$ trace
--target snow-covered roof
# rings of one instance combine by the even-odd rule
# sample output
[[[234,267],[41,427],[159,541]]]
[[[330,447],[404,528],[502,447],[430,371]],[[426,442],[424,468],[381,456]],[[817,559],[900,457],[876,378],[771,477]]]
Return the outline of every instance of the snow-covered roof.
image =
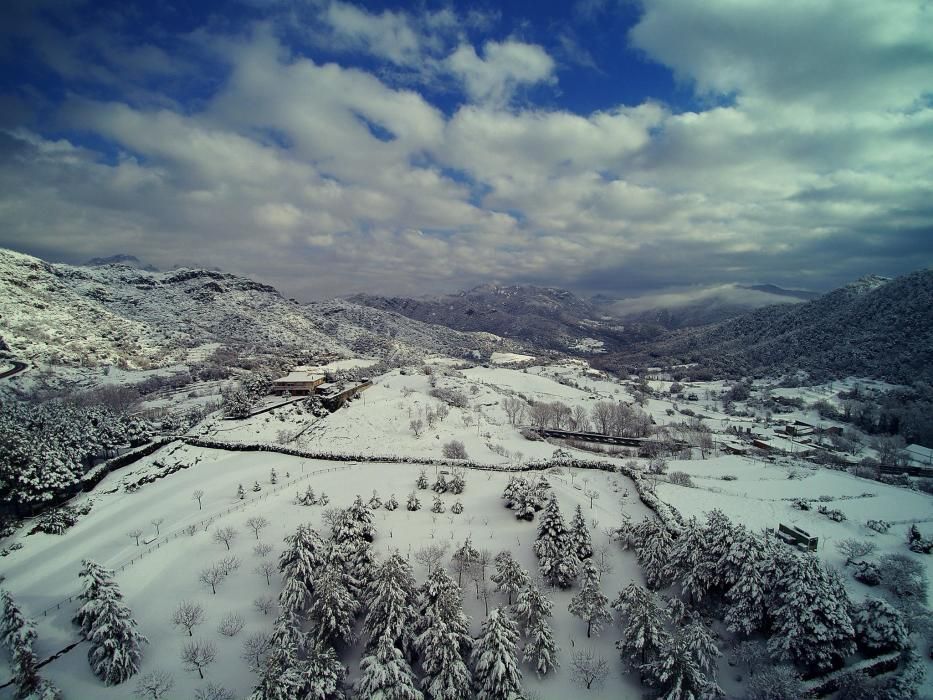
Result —
[[[927,465],[933,464],[933,449],[916,444],[909,444],[905,449],[910,460],[918,464]]]
[[[321,381],[324,379],[324,375],[320,373],[296,370],[283,377],[276,379],[274,383],[289,383],[287,384]]]

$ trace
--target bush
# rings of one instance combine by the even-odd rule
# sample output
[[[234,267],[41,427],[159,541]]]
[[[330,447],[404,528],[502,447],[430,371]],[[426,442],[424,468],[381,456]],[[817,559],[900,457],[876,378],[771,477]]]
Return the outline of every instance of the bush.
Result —
[[[668,479],[671,484],[692,488],[694,485],[690,476],[688,473],[681,471],[670,472]]]
[[[444,444],[442,449],[442,453],[445,458],[452,459],[469,459],[463,441],[453,440]]]
[[[439,387],[431,390],[429,393],[432,397],[439,399],[448,405],[460,408],[466,408],[470,405],[467,396],[458,390],[450,388]]]
[[[242,630],[245,624],[244,619],[237,613],[229,613],[223,617],[218,627],[219,634],[229,637],[234,637]]]

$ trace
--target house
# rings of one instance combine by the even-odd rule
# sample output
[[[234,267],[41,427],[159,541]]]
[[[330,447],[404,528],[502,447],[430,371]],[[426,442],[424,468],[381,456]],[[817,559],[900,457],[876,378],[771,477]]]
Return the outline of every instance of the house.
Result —
[[[810,435],[815,432],[815,428],[810,424],[800,421],[794,421],[794,423],[785,426],[785,431],[787,435],[798,436]]]
[[[933,466],[933,449],[916,444],[908,444],[904,450],[911,465],[918,466]]]
[[[339,383],[325,383],[318,386],[316,392],[321,398],[322,403],[330,410],[333,411],[339,408],[350,399],[356,396],[366,389],[372,386],[372,382],[369,378],[364,378],[360,381],[355,381]]]
[[[315,389],[324,383],[325,377],[322,373],[299,370],[293,370],[287,375],[278,379],[273,382],[271,392],[277,394],[282,394],[287,392],[293,395],[310,395],[314,393]]]

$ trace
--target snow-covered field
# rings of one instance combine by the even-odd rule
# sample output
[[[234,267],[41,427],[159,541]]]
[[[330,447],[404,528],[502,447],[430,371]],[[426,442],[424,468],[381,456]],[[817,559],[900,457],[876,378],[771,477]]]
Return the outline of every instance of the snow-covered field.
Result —
[[[404,502],[421,468],[417,465],[383,464],[346,464],[299,459],[275,454],[226,452],[173,445],[135,465],[130,471],[108,477],[88,499],[94,502],[93,512],[62,536],[38,534],[20,539],[27,546],[4,559],[5,584],[29,616],[39,616],[39,657],[47,656],[78,639],[70,618],[76,606],[69,602],[43,616],[42,611],[79,591],[77,575],[82,558],[91,558],[117,569],[117,580],[143,632],[152,642],[145,649],[143,672],[164,668],[176,677],[175,697],[188,697],[204,682],[181,668],[179,654],[187,636],[170,626],[171,611],[183,599],[204,604],[208,621],[194,633],[217,644],[219,660],[207,670],[207,677],[245,696],[256,680],[239,658],[244,637],[255,631],[271,631],[273,619],[252,608],[255,597],[277,594],[282,582],[275,577],[271,586],[254,569],[259,560],[252,551],[257,539],[244,523],[251,516],[264,515],[272,524],[260,533],[260,541],[272,544],[277,557],[284,537],[304,522],[324,531],[321,506],[304,507],[293,504],[295,493],[310,484],[318,494],[327,492],[333,506],[346,507],[358,493],[368,500],[374,489],[383,499],[393,493]],[[449,511],[438,516],[429,511],[434,493],[418,490],[423,510],[377,510],[375,550],[383,555],[396,549],[412,560],[418,579],[426,573],[414,560],[413,551],[432,542],[459,544],[469,535],[477,547],[494,553],[509,548],[524,567],[534,573],[537,564],[531,548],[537,525],[517,520],[499,499],[508,475],[494,472],[469,471],[465,493],[440,497]],[[601,529],[618,525],[621,500],[625,511],[638,520],[647,513],[626,478],[589,470],[581,475],[605,495],[593,504],[563,476],[550,478],[566,516],[579,503],[590,520],[595,545],[607,542]],[[127,698],[129,687],[105,688],[90,672],[82,645],[43,670],[71,698]],[[555,593],[554,633],[567,658],[573,645],[587,644],[608,659],[615,659],[614,632],[586,641],[584,624],[566,612],[573,591]],[[640,573],[632,555],[613,546],[609,549],[613,568],[603,588],[610,597]],[[199,570],[229,554],[237,556],[242,566],[213,594],[196,580]],[[128,495],[116,487],[151,470],[158,459],[171,465],[178,461],[194,465]],[[524,669],[528,688],[538,688],[544,697],[559,697],[574,691],[566,670],[539,684],[531,669]],[[126,533],[137,527],[154,537],[153,519],[161,519],[162,536],[152,542],[159,547],[121,570],[122,566],[149,548],[137,545]],[[234,638],[222,637],[215,627],[227,612],[238,612],[246,621],[246,628]],[[464,580],[465,605],[476,634],[484,616],[483,605]],[[211,539],[214,528],[229,525],[239,530],[231,552]],[[611,687],[617,695],[636,696],[637,683],[616,673]],[[354,675],[359,659],[359,647],[353,647],[345,659]],[[464,504],[463,514],[453,515],[448,509],[457,498]],[[203,511],[191,495],[196,489],[204,490]],[[246,487],[247,502],[236,500],[237,484]],[[268,482],[272,467],[279,475],[278,491]],[[197,527],[192,536],[182,532],[189,524]],[[257,480],[263,490],[255,494],[250,488]],[[493,606],[502,605],[504,596],[496,594]],[[435,467],[428,467],[428,476],[433,482]]]
[[[92,493],[79,497],[74,505],[92,502],[92,511],[62,536],[18,534],[2,545],[20,542],[25,546],[0,560],[4,582],[26,614],[38,620],[38,656],[45,658],[78,638],[71,619],[82,558],[90,558],[117,569],[116,578],[149,644],[144,651],[143,673],[162,668],[176,677],[172,697],[188,698],[206,682],[182,668],[179,653],[188,637],[170,625],[171,612],[182,599],[203,603],[208,619],[194,634],[217,644],[218,659],[205,674],[245,698],[257,680],[240,658],[243,639],[251,633],[271,630],[274,614],[263,615],[252,606],[257,596],[277,596],[282,580],[257,574],[256,538],[245,520],[261,514],[272,523],[259,534],[278,556],[284,537],[305,522],[325,532],[322,506],[297,506],[293,499],[308,486],[331,497],[330,507],[346,507],[358,493],[366,501],[375,491],[382,500],[394,494],[403,506],[397,511],[377,510],[375,551],[383,555],[396,549],[411,560],[420,583],[426,574],[412,554],[427,543],[459,544],[469,535],[479,549],[510,550],[528,571],[538,571],[532,548],[537,524],[518,521],[499,498],[509,475],[493,471],[468,470],[466,491],[460,496],[443,494],[446,513],[432,514],[433,491],[417,491],[423,509],[411,513],[403,507],[422,467],[432,482],[437,468],[408,464],[311,460],[265,452],[235,452],[193,447],[177,442],[106,478]],[[335,413],[318,419],[296,402],[244,420],[207,419],[191,432],[229,442],[280,444],[317,453],[393,456],[416,460],[440,459],[445,443],[461,441],[470,459],[478,463],[507,466],[552,456],[558,444],[527,440],[509,420],[502,403],[507,398],[563,403],[590,411],[598,401],[634,401],[637,387],[608,377],[578,359],[518,370],[501,364],[454,371],[461,361],[437,357],[430,360],[431,374],[410,367],[375,377],[373,386]],[[834,567],[844,564],[834,545],[844,538],[871,539],[881,552],[905,552],[904,534],[908,524],[917,521],[927,536],[933,535],[933,501],[930,496],[825,469],[813,469],[790,457],[779,463],[713,453],[711,458],[669,461],[669,470],[690,473],[694,489],[658,481],[657,494],[688,517],[718,508],[755,531],[785,523],[801,527],[820,538],[819,556]],[[645,691],[635,677],[623,675],[613,642],[620,636],[616,623],[598,638],[586,639],[585,625],[567,612],[571,591],[548,591],[555,601],[553,626],[563,668],[542,682],[524,665],[525,686],[543,698],[560,698],[582,691],[569,679],[570,652],[588,646],[610,662],[609,681],[591,697],[640,698]],[[648,514],[627,477],[588,471],[549,477],[567,519],[578,503],[589,518],[595,545],[609,544],[604,529],[619,525],[623,512],[638,520]],[[763,416],[727,416],[718,397],[722,382],[689,383],[683,389],[698,396],[695,402],[669,396],[670,381],[652,380],[648,384],[656,393],[643,404],[657,426],[688,420],[680,411],[688,407],[715,433],[734,425],[769,432]],[[42,670],[70,698],[129,698],[134,682],[107,689],[90,673],[83,644]],[[632,554],[612,544],[608,549],[613,571],[603,577],[603,592],[612,599],[630,580],[644,581]],[[197,581],[200,570],[232,553],[242,564],[213,594]],[[793,509],[791,499],[823,497],[827,507],[841,510],[848,518],[839,524],[816,512]],[[247,626],[234,638],[223,637],[215,628],[229,611],[242,614]],[[464,580],[465,604],[475,635],[484,617],[484,607]],[[830,387],[773,391],[811,401],[838,393],[840,382]],[[128,494],[122,486],[180,464],[188,467]],[[239,532],[230,552],[211,538],[214,529],[231,525]],[[343,652],[352,677],[359,674],[360,644]],[[888,534],[879,534],[864,526],[869,517],[896,522]],[[723,658],[719,678],[727,692],[735,689],[734,674]],[[584,481],[601,495],[591,506],[581,487]],[[845,576],[856,599],[870,590]],[[353,360],[327,366],[332,370],[368,365]],[[780,416],[784,420],[811,417],[805,409]],[[137,528],[144,532],[140,546],[127,533]],[[431,392],[454,393],[454,406]],[[465,510],[454,516],[449,508],[459,498]],[[239,483],[246,489],[246,501],[236,498]],[[202,509],[191,494],[204,490]],[[1,661],[0,682],[10,675]],[[505,598],[497,593],[492,606],[501,605]],[[273,467],[280,483],[269,483]],[[924,558],[930,574],[933,557]]]

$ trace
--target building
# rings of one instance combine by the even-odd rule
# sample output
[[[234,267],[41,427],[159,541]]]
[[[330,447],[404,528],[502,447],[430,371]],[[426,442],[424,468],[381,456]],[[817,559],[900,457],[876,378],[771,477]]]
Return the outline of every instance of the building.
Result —
[[[904,450],[911,465],[916,466],[922,466],[933,467],[933,449],[916,444],[908,444]]]
[[[360,381],[355,381],[340,383],[332,383],[320,384],[317,388],[316,392],[321,398],[322,403],[330,410],[333,411],[340,407],[350,399],[356,396],[364,390],[372,386],[372,380],[365,378]]]
[[[294,370],[287,375],[278,379],[273,382],[271,392],[275,394],[282,394],[287,392],[293,395],[310,395],[314,393],[316,388],[323,384],[325,379],[324,374],[320,373],[301,370]]]

